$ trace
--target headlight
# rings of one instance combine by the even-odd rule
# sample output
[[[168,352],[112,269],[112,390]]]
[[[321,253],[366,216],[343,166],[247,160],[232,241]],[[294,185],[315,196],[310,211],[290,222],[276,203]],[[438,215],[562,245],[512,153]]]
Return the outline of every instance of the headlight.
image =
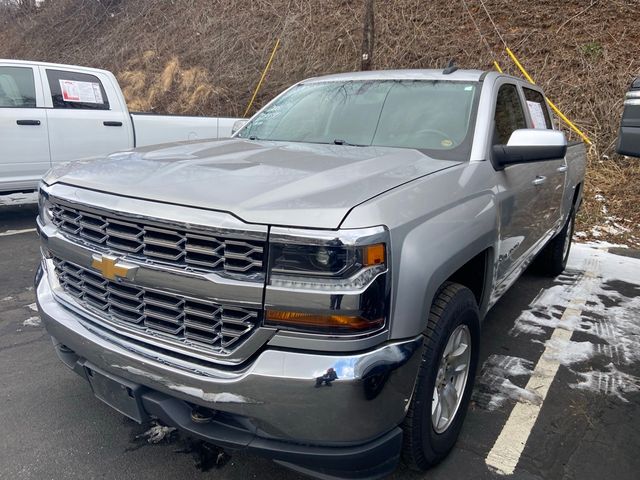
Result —
[[[327,279],[348,278],[369,267],[385,267],[385,246],[382,242],[373,245],[361,246],[308,245],[284,244],[272,244],[270,251],[271,267],[271,279],[285,279],[294,276],[322,278]]]
[[[38,202],[39,216],[43,224],[47,224],[51,223],[53,218],[52,211],[52,205],[49,199],[49,194],[40,187],[39,189]]]
[[[269,275],[266,299],[265,324],[287,329],[308,332],[340,334],[360,334],[378,330],[384,326],[386,321],[388,299],[388,232],[382,226],[361,230],[319,231],[273,228],[269,238]]]

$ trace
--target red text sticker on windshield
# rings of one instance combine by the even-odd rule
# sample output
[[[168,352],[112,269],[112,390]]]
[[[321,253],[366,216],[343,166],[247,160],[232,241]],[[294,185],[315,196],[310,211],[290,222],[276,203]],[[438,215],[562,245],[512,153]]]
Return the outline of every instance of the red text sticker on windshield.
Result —
[[[63,100],[72,102],[76,101],[80,101],[80,94],[77,82],[66,80],[59,80],[62,92]]]

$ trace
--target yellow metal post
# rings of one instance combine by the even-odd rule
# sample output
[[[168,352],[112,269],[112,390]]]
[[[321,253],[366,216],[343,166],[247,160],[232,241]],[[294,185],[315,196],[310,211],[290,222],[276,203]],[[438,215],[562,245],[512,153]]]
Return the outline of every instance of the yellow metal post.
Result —
[[[545,97],[549,105],[554,112],[575,132],[589,145],[592,145],[592,143],[588,137],[574,124],[568,119],[548,97]],[[527,72],[510,49],[507,46],[506,49],[507,53],[524,76],[530,83],[535,84],[535,82],[532,78]]]
[[[263,71],[260,79],[258,83],[251,99],[243,115],[245,118],[250,110],[255,99],[260,89],[268,71],[269,70],[278,48],[280,43],[280,38],[277,38],[276,42],[273,49],[270,57]]]

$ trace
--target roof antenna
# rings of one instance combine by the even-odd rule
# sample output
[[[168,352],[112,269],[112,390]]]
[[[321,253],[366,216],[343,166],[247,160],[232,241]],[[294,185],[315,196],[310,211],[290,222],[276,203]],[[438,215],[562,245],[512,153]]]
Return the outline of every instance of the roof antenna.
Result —
[[[458,67],[454,65],[454,60],[452,57],[449,62],[446,68],[443,70],[443,74],[446,75],[450,74],[458,70]]]

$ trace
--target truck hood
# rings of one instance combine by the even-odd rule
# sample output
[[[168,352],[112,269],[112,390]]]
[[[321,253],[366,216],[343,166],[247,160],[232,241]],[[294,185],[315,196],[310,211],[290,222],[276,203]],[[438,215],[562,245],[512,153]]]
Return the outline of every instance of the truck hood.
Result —
[[[249,223],[334,229],[338,227],[351,208],[379,194],[414,179],[455,165],[461,162],[433,159],[416,150],[384,147],[358,147],[229,139],[221,141],[185,142],[150,147],[112,154],[103,159],[78,161],[54,167],[45,178],[46,183],[62,183],[130,197],[228,212]]]

